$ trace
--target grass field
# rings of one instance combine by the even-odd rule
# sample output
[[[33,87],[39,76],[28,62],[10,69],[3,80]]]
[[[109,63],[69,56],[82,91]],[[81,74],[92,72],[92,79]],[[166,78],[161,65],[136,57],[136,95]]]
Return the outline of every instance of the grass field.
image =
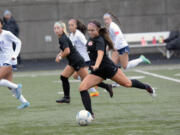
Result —
[[[138,71],[146,71],[151,74],[153,73],[176,79],[176,81],[166,79],[140,73],[135,69],[125,72],[128,77],[138,77],[141,81],[150,83],[154,87],[156,88],[157,93],[157,97],[154,99],[144,91],[136,89],[129,89],[121,87],[114,89],[114,98],[110,98],[109,95],[99,88],[100,96],[92,98],[93,109],[96,117],[94,121],[87,127],[81,127],[76,124],[75,117],[76,113],[83,108],[83,107],[78,90],[79,82],[71,81],[71,104],[56,104],[55,100],[62,96],[56,93],[63,90],[59,82],[58,84],[60,71],[22,72],[15,73],[15,82],[19,82],[23,84],[23,93],[30,102],[31,104],[30,108],[22,110],[17,110],[16,107],[19,103],[6,88],[0,87],[0,135],[180,135],[180,81],[180,65],[170,65],[164,66],[142,67],[138,67]]]

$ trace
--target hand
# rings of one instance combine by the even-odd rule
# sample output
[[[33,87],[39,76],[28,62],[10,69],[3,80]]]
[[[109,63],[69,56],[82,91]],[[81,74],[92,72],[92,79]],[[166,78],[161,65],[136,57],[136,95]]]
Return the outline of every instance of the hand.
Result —
[[[61,59],[61,57],[62,56],[58,55],[55,60],[58,64],[59,63]]]
[[[95,71],[100,67],[95,65],[93,66],[90,67]]]

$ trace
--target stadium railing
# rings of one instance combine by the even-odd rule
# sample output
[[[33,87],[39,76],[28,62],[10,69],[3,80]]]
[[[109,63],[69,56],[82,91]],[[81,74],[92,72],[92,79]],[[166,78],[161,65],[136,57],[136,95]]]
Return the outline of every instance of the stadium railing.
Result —
[[[127,41],[129,45],[131,50],[131,54],[146,53],[162,53],[162,55],[169,59],[173,54],[174,53],[167,50],[166,49],[166,44],[162,41],[165,39],[169,37],[170,32],[168,31],[165,31],[161,32],[155,32],[139,33],[130,33],[124,34],[125,38]],[[143,45],[142,46],[142,41],[143,39],[146,43]],[[155,41],[157,42],[153,44],[153,39],[157,40]],[[158,41],[161,40],[160,42]]]

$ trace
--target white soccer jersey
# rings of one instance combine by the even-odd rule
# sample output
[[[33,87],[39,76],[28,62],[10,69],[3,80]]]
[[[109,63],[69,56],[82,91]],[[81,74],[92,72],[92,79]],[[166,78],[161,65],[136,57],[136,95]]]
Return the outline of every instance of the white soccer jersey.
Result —
[[[0,34],[0,65],[1,67],[3,63],[4,65],[4,63],[12,65],[17,64],[17,57],[19,55],[21,48],[21,43],[20,39],[15,36],[15,35],[8,31],[4,30],[2,30],[2,32]],[[13,41],[16,45],[16,50],[14,51],[12,47],[12,45]],[[12,58],[13,56],[16,60],[13,60],[12,62]]]
[[[120,28],[116,23],[112,22],[111,23],[109,27],[109,33],[112,40],[115,46],[115,50],[116,48],[118,50],[128,46],[128,44],[124,37],[124,36]]]
[[[85,62],[90,61],[89,54],[88,56],[86,45],[87,41],[84,35],[81,31],[77,30],[76,31],[75,33],[71,33],[70,35],[70,39],[78,52],[79,52],[82,57],[84,58]]]

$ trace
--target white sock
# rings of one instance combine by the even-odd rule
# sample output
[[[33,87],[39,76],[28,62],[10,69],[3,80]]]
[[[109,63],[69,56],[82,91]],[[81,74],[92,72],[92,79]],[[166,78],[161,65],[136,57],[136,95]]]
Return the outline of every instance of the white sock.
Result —
[[[97,92],[97,90],[93,87],[88,90],[91,92]]]
[[[12,89],[15,89],[19,86],[18,85],[7,80],[3,79],[1,79],[0,82],[0,86],[3,86],[8,87]]]
[[[79,76],[78,75],[77,80],[80,80],[81,82],[81,77]]]
[[[21,95],[19,99],[20,102],[22,103],[26,103],[27,101],[21,93]]]
[[[129,61],[127,66],[126,70],[137,66],[138,65],[144,61],[140,58],[139,58]]]

